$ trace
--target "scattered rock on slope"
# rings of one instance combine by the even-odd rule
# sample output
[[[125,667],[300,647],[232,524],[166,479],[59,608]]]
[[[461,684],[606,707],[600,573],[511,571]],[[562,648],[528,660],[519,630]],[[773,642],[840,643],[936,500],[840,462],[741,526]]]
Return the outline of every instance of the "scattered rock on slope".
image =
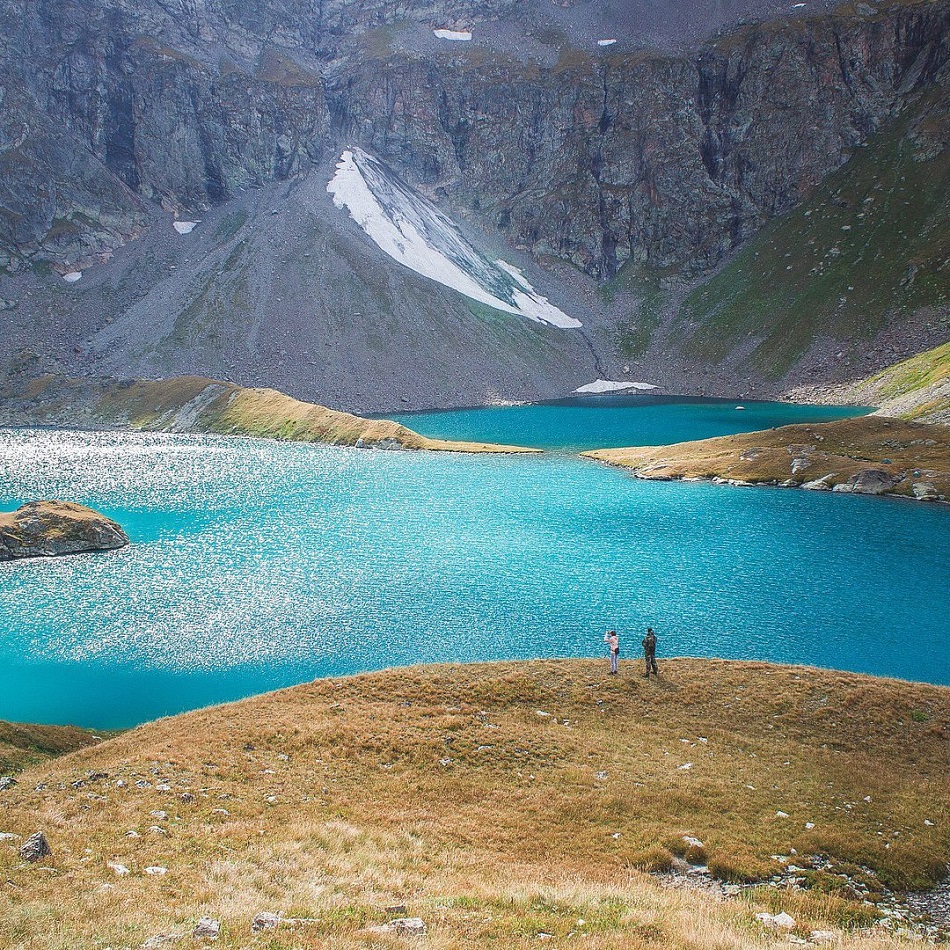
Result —
[[[128,545],[129,539],[119,525],[92,509],[75,503],[55,501],[36,501],[25,504],[13,513],[0,514],[0,561],[24,558],[116,549]]]
[[[27,839],[19,850],[19,854],[22,859],[29,862],[35,862],[52,855],[52,851],[43,833],[41,832],[36,832]]]

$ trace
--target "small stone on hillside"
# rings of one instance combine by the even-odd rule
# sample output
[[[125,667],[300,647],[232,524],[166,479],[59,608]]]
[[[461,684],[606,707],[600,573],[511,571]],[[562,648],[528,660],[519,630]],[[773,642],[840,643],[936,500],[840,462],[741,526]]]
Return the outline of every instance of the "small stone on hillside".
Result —
[[[17,840],[20,836],[16,834],[12,833],[0,833],[0,841],[6,841]]]
[[[22,859],[29,862],[35,862],[47,857],[52,856],[52,851],[45,837],[42,832],[36,832],[27,839],[19,850],[19,854]]]
[[[756,918],[766,926],[776,929],[782,929],[791,930],[795,925],[795,919],[785,912],[774,915],[767,913],[760,913],[756,914]]]
[[[111,862],[106,865],[110,869],[118,876],[125,876],[130,874],[130,869],[121,863]]]
[[[423,920],[415,917],[399,918],[382,925],[377,925],[365,928],[361,933],[368,934],[395,934],[411,936],[421,936],[426,934],[427,928]]]
[[[163,876],[167,873],[168,869],[162,866],[149,866],[144,869],[146,874],[153,876]]]
[[[252,921],[251,928],[252,932],[256,933],[268,930],[275,929],[279,926],[281,918],[278,914],[264,911],[256,914]]]
[[[156,950],[168,944],[182,940],[184,935],[178,934],[158,934],[145,941],[141,946],[140,950]]]
[[[17,785],[16,779],[11,776],[0,777],[0,791],[4,791]]]
[[[193,932],[194,938],[205,938],[217,940],[220,934],[220,921],[209,917],[202,917],[198,922]]]
[[[821,930],[813,930],[810,934],[809,939],[812,943],[819,944],[835,942],[836,935],[833,931]]]

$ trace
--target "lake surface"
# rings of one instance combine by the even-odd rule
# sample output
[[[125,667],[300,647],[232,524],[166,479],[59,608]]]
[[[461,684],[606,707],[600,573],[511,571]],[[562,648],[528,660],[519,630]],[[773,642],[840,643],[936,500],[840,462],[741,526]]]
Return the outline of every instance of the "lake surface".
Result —
[[[733,401],[680,397],[617,394],[578,397],[537,404],[387,414],[380,417],[393,419],[428,437],[454,440],[494,442],[555,450],[576,451],[630,446],[661,445],[796,424],[825,422],[867,414],[871,409],[755,401]]]
[[[673,653],[792,661],[950,684],[950,508],[895,500],[772,489],[736,489],[705,484],[645,482],[589,461],[564,456],[498,457],[376,451],[213,437],[0,430],[0,510],[11,510],[28,499],[56,497],[91,504],[123,523],[134,543],[124,551],[0,564],[0,718],[116,727],[317,677],[410,663],[603,654],[602,633],[609,625],[623,632],[621,663],[629,663],[647,623],[659,632],[660,660]]]

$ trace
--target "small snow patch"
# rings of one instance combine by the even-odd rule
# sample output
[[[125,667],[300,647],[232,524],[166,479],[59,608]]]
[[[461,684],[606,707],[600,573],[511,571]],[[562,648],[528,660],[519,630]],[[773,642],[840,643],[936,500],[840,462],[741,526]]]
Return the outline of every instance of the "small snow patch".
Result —
[[[593,382],[583,385],[574,390],[575,393],[605,393],[632,389],[640,391],[646,391],[658,388],[656,385],[640,382],[613,381],[601,379],[598,379]]]
[[[146,874],[153,876],[163,876],[169,872],[167,868],[160,866],[149,866],[144,869]]]
[[[781,819],[785,819],[789,817],[789,815],[783,811],[777,811],[775,817]]]
[[[172,223],[174,228],[180,235],[186,235],[192,232],[199,222],[195,221],[176,221]]]
[[[440,39],[456,42],[468,42],[472,40],[472,33],[469,31],[461,31],[446,29],[434,29],[433,32],[436,37]]]
[[[130,872],[129,868],[122,864],[115,862],[111,862],[106,865],[110,869],[118,876],[125,876],[131,873]]]
[[[693,763],[686,763],[677,767],[678,769],[684,771],[693,769]]]
[[[605,47],[610,46],[616,43],[618,41],[614,38],[607,39],[601,39],[597,41],[597,45],[601,47]]]
[[[62,275],[63,280],[68,283],[75,283],[79,281],[83,277],[82,271],[72,271]]]

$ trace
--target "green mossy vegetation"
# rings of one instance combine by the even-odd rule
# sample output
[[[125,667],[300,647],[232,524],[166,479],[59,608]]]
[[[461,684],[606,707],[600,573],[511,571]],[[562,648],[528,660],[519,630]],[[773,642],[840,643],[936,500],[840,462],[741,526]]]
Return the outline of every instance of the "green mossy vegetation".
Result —
[[[680,311],[679,331],[689,356],[713,363],[726,357],[750,337],[756,341],[748,360],[750,368],[772,378],[781,378],[809,349],[817,337],[830,335],[842,339],[870,339],[890,320],[946,301],[950,295],[950,164],[940,147],[928,147],[926,141],[948,121],[947,104],[931,96],[875,136],[844,165],[825,180],[810,199],[790,213],[767,224],[725,269],[689,294]]]
[[[608,303],[612,303],[619,294],[629,294],[639,298],[636,310],[620,321],[614,333],[614,340],[621,354],[628,358],[640,358],[646,353],[657,330],[662,324],[664,310],[670,305],[671,293],[664,285],[665,279],[676,275],[673,269],[659,270],[628,260],[613,278],[600,288],[601,297]]]

